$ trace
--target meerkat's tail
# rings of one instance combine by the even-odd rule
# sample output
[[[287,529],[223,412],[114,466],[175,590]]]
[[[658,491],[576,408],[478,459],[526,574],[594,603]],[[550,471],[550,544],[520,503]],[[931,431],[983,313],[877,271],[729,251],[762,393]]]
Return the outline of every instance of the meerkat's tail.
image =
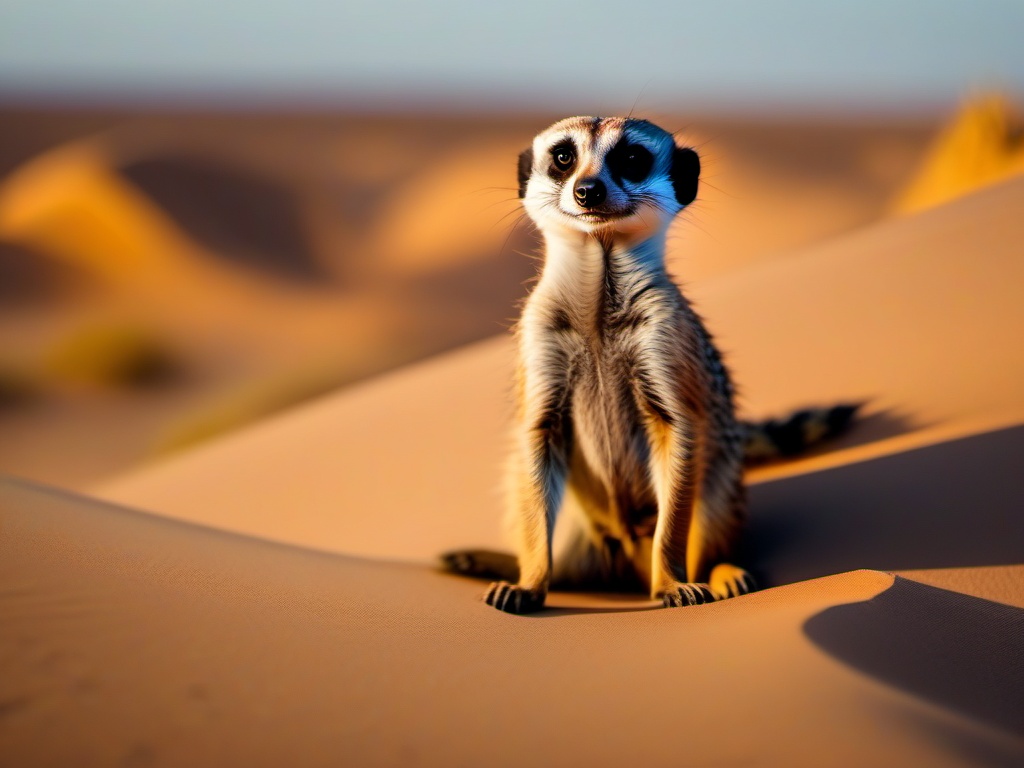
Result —
[[[741,422],[746,434],[744,461],[749,466],[799,455],[818,443],[841,434],[849,428],[862,404],[842,404],[837,406],[802,409],[781,420],[775,419],[759,422]]]
[[[481,549],[473,550],[459,550],[442,554],[439,559],[442,570],[464,576],[493,580],[500,580],[515,583],[519,578],[519,567],[517,559],[513,554]]]

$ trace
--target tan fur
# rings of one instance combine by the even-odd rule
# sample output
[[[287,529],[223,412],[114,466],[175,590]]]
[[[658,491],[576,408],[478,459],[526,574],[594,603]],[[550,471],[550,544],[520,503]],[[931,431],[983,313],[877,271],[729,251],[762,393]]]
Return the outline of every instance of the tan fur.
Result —
[[[622,118],[576,117],[557,123],[534,138],[523,204],[545,239],[545,259],[540,279],[527,300],[515,332],[518,354],[514,445],[508,468],[508,516],[518,550],[519,584],[494,583],[486,595],[487,603],[516,614],[540,608],[552,582],[610,587],[640,586],[670,607],[698,603],[749,592],[754,582],[744,570],[725,563],[746,513],[742,474],[744,432],[734,417],[731,383],[704,325],[663,269],[667,225],[690,199],[681,202],[672,180],[681,178],[678,149],[671,135],[647,122]],[[598,207],[581,205],[573,191],[589,182],[602,184],[607,197]],[[552,165],[558,147],[570,147],[575,160],[566,174]],[[566,529],[560,552],[552,553],[555,520]],[[650,171],[631,181],[644,157],[638,146],[650,153]]]

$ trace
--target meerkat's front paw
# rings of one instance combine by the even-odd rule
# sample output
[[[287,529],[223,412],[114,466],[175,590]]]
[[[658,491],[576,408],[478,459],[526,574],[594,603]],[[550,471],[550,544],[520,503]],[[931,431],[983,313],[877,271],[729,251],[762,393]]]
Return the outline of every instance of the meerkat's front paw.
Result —
[[[710,589],[719,600],[746,594],[757,589],[756,583],[752,576],[742,568],[726,563],[721,563],[713,567],[709,580]]]
[[[523,614],[537,611],[543,607],[546,595],[544,592],[529,590],[523,587],[503,581],[499,581],[492,584],[485,594],[484,599],[487,604],[504,612],[515,614]]]
[[[658,592],[664,607],[683,607],[714,602],[715,598],[708,584],[700,583],[676,583]]]

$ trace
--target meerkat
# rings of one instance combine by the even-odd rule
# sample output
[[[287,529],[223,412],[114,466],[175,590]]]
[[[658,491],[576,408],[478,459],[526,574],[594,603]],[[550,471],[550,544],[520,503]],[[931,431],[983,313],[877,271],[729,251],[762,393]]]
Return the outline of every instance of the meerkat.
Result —
[[[543,266],[515,327],[517,362],[513,448],[508,462],[507,517],[518,557],[472,549],[442,556],[447,569],[499,578],[485,593],[486,604],[516,615],[541,609],[550,587],[640,588],[667,607],[689,606],[745,594],[756,588],[753,576],[732,561],[736,540],[746,515],[744,462],[798,451],[805,443],[838,432],[852,416],[855,406],[803,412],[786,422],[753,427],[737,420],[731,378],[703,322],[665,270],[665,247],[668,225],[697,197],[700,161],[695,149],[678,145],[670,133],[645,120],[630,118],[571,117],[542,130],[518,159],[519,198],[544,240]],[[561,527],[558,552],[553,551],[556,519]]]

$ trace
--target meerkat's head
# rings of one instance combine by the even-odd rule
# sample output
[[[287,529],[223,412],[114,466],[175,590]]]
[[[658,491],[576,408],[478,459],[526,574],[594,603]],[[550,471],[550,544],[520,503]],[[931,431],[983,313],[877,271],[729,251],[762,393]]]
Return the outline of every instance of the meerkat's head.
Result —
[[[519,158],[519,195],[527,212],[541,230],[555,227],[604,236],[624,235],[648,236],[664,230],[676,214],[695,199],[700,171],[699,157],[694,150],[677,146],[671,134],[647,121],[630,118],[573,117],[559,121],[539,134]]]

